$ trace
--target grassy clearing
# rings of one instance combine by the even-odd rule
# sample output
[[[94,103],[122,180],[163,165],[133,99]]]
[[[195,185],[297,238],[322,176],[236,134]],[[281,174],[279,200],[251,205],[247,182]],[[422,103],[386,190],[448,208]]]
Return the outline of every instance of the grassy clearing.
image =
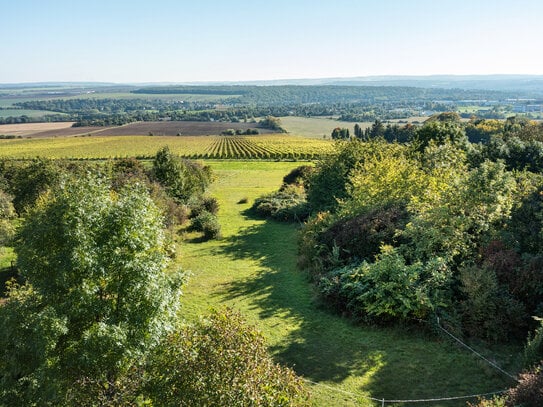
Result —
[[[47,115],[58,114],[64,114],[55,112],[39,110],[15,109],[0,109],[0,118],[5,117],[3,118],[10,117],[19,117],[25,115],[32,118],[40,118]]]
[[[282,127],[286,129],[289,133],[305,137],[321,139],[325,137],[329,139],[333,129],[337,127],[346,127],[345,123],[326,117],[307,117],[287,116],[281,118]]]
[[[330,139],[333,129],[338,127],[343,128],[348,128],[353,135],[355,122],[348,122],[335,120],[328,117],[306,117],[286,116],[288,117],[280,117],[282,125],[289,133],[300,136],[317,139]],[[371,126],[373,122],[359,122],[360,127],[364,129]]]
[[[226,304],[242,312],[246,318],[262,330],[276,359],[290,366],[307,379],[321,384],[312,387],[314,406],[361,406],[380,405],[368,401],[364,396],[392,399],[405,399],[456,396],[500,390],[511,384],[494,370],[445,339],[416,328],[378,328],[358,326],[320,307],[310,283],[305,275],[295,269],[297,226],[252,219],[245,212],[256,197],[276,189],[280,185],[282,177],[297,163],[213,161],[210,163],[218,178],[211,191],[221,202],[219,216],[223,230],[224,240],[199,243],[196,235],[187,234],[180,248],[178,266],[193,273],[185,288],[183,299],[183,314],[188,320],[204,314],[212,307]],[[434,406],[465,406],[465,401],[430,403]],[[359,395],[352,396],[332,390],[323,385]],[[237,204],[243,198],[248,198],[248,204]],[[509,360],[497,360],[504,363]]]

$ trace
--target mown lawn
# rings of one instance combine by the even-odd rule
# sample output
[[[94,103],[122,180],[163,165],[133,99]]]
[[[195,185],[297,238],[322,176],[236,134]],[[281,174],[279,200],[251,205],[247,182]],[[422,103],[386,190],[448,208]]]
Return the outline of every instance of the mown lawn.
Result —
[[[296,237],[299,226],[255,219],[245,213],[255,198],[279,187],[283,175],[299,164],[284,162],[225,162],[215,161],[210,163],[218,178],[211,191],[221,202],[220,217],[224,236],[222,240],[200,243],[195,235],[186,235],[180,245],[178,263],[181,268],[191,271],[192,275],[185,288],[182,301],[184,315],[189,320],[204,314],[212,307],[227,305],[238,310],[264,333],[271,351],[278,361],[292,367],[306,379],[320,384],[311,386],[313,404],[317,406],[369,406],[382,404],[366,400],[368,396],[380,399],[414,399],[448,397],[490,392],[508,387],[512,383],[486,364],[445,338],[433,334],[423,327],[384,328],[361,326],[328,311],[320,304],[307,277],[296,269]],[[496,362],[507,365],[514,362],[515,357],[510,348]],[[422,403],[418,405],[447,406],[466,405],[466,401]],[[241,198],[249,198],[249,204],[238,204]]]

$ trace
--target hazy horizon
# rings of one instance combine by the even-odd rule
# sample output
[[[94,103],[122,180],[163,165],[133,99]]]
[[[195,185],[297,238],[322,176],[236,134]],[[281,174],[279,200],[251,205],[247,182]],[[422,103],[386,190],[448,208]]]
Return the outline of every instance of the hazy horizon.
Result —
[[[239,82],[305,79],[353,78],[375,76],[543,75],[543,56],[538,52],[543,30],[538,18],[543,14],[543,2],[536,0],[480,0],[476,2],[464,0],[444,0],[437,3],[429,0],[390,0],[386,2],[340,0],[316,4],[307,0],[244,1],[236,0],[225,2],[206,0],[198,2],[160,0],[152,3],[124,0],[112,1],[96,0],[93,4],[63,0],[45,2],[34,0],[21,0],[3,5],[0,52],[7,59],[0,67],[0,83],[69,82],[153,83]]]

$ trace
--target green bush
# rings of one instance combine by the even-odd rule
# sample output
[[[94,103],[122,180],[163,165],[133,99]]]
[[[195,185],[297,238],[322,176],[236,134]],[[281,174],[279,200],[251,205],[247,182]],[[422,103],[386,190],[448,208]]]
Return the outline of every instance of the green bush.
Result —
[[[251,209],[260,216],[267,217],[282,221],[302,221],[308,218],[310,211],[303,188],[289,185],[276,192],[256,199]]]
[[[204,211],[196,217],[192,219],[189,227],[189,231],[194,231],[203,232],[204,239],[208,240],[213,239],[217,239],[221,237],[221,228],[217,218],[214,214]]]
[[[530,367],[539,362],[543,359],[543,319],[536,317],[535,319],[539,321],[539,325],[534,332],[533,335],[529,336],[524,352],[524,364],[526,367]]]
[[[15,210],[12,203],[12,197],[4,192],[5,191],[0,190],[0,246],[8,245],[10,244],[15,232],[15,227],[12,220],[16,215]]]
[[[445,303],[448,284],[450,280],[450,271],[441,260],[435,259],[425,264],[420,263],[406,264],[405,260],[395,249],[388,247],[383,247],[382,252],[378,257],[375,263],[364,262],[358,266],[345,268],[331,273],[320,282],[321,290],[325,296],[334,295],[337,301],[338,297],[346,306],[347,311],[356,316],[368,317],[372,319],[395,319],[424,318],[438,307]]]
[[[293,371],[275,364],[267,353],[263,336],[243,320],[240,315],[227,309],[220,312],[214,312],[207,318],[192,326],[186,326],[168,337],[154,352],[147,369],[149,377],[146,390],[155,405],[165,406],[300,406],[307,405],[307,393],[300,378],[295,375]]]
[[[286,175],[283,179],[283,184],[288,185],[305,186],[308,180],[315,170],[314,166],[304,165],[305,166],[296,167]]]
[[[182,159],[170,151],[167,146],[158,151],[153,161],[153,176],[166,190],[170,196],[182,203],[186,203],[193,197],[203,194],[213,179],[210,168],[193,161]]]
[[[170,229],[177,225],[182,225],[186,223],[189,217],[189,210],[187,206],[179,203],[166,192],[163,186],[156,182],[150,184],[148,188],[151,197],[156,206],[161,210],[163,216],[164,226],[169,229]]]
[[[323,260],[325,263],[336,246],[338,250],[339,259],[346,263],[350,263],[356,261],[366,260],[371,262],[380,251],[381,245],[394,245],[398,242],[397,231],[403,229],[407,222],[408,216],[407,212],[404,207],[390,206],[386,208],[379,208],[353,218],[341,219],[316,238],[320,244],[325,246],[327,250],[323,252]]]
[[[194,199],[189,203],[189,207],[191,211],[191,218],[197,217],[199,215],[203,212],[208,212],[214,215],[217,215],[219,208],[219,203],[217,198],[209,196],[204,196],[202,197],[198,197]]]
[[[464,332],[471,336],[493,341],[503,340],[526,330],[526,314],[524,306],[499,285],[494,270],[475,266],[461,268],[459,274],[460,288],[463,298],[459,304]]]

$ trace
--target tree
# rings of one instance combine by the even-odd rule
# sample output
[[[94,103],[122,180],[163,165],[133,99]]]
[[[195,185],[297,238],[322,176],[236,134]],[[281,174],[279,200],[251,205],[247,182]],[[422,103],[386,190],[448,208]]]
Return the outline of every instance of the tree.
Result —
[[[331,138],[337,140],[341,139],[342,140],[349,139],[350,137],[350,133],[348,129],[346,128],[342,128],[336,127],[338,128],[334,128],[331,134]]]
[[[414,146],[417,151],[424,151],[431,141],[435,142],[438,145],[442,145],[446,143],[450,143],[455,146],[460,147],[468,145],[468,140],[465,132],[462,126],[454,121],[445,121],[433,120],[431,121],[427,121],[423,126],[419,128],[414,137]]]
[[[263,337],[260,332],[246,323],[239,314],[227,309],[223,311],[214,311],[206,320],[200,320],[195,326],[187,326],[168,336],[152,355],[148,364],[149,381],[147,386],[147,391],[157,406],[300,406],[307,405],[307,395],[302,382],[291,370],[275,364],[268,354]]]
[[[14,228],[11,221],[15,216],[15,211],[12,202],[12,197],[4,192],[5,191],[0,190],[0,246],[4,245],[10,241],[12,236],[13,236]]]
[[[205,167],[195,162],[182,159],[171,152],[167,146],[159,150],[156,155],[153,162],[153,172],[154,176],[159,183],[164,186],[169,195],[180,202],[186,203],[192,197],[203,193],[211,182],[211,172],[209,167]]]
[[[144,187],[135,184],[113,193],[104,182],[92,178],[84,182],[68,181],[58,191],[41,196],[35,207],[29,211],[16,240],[19,271],[26,282],[23,286],[12,285],[5,305],[0,308],[0,405],[60,405],[68,390],[78,381],[93,380],[110,397],[115,399],[117,379],[155,346],[170,326],[177,308],[181,282],[179,273],[165,274],[168,260],[160,215]]]
[[[385,127],[381,121],[379,120],[375,120],[375,121],[372,125],[370,131],[370,137],[372,138],[376,138],[383,137],[385,133]]]
[[[49,188],[57,185],[59,181],[60,177],[59,165],[51,160],[38,158],[34,160],[28,165],[17,168],[14,173],[14,179],[11,180],[11,192],[13,196],[13,204],[16,210],[19,214],[23,213],[29,206],[33,205],[41,193],[45,192]]]
[[[354,136],[359,139],[363,138],[363,132],[359,124],[357,122],[354,126]]]

